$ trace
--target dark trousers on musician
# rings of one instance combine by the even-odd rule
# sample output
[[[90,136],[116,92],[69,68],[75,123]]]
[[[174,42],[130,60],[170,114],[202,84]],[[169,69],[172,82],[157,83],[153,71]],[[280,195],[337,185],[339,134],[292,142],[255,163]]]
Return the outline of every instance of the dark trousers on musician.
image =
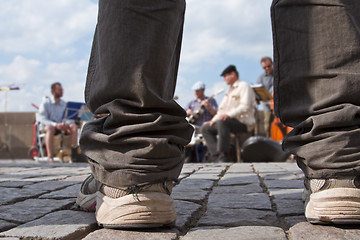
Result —
[[[98,22],[94,38],[88,71],[85,93],[87,106],[96,114],[110,114],[107,116],[85,124],[80,141],[82,150],[89,158],[90,166],[95,178],[104,184],[114,187],[126,187],[138,184],[159,182],[177,179],[183,165],[182,155],[184,146],[190,142],[193,130],[185,118],[185,111],[173,99],[176,82],[181,45],[185,5],[185,0],[99,0],[99,7]]]
[[[230,137],[231,133],[236,134],[242,132],[247,132],[247,128],[246,125],[233,118],[227,118],[229,119],[216,121],[211,127],[209,124],[202,125],[201,132],[205,140],[208,150],[213,157],[221,153],[229,153],[231,148],[230,143]]]
[[[274,0],[272,7],[272,17],[274,44],[274,63],[275,79],[274,85],[276,114],[281,118],[282,122],[294,128],[283,143],[283,147],[297,156],[298,164],[308,178],[335,178],[341,176],[358,175],[360,170],[360,49],[360,1],[354,0]]]

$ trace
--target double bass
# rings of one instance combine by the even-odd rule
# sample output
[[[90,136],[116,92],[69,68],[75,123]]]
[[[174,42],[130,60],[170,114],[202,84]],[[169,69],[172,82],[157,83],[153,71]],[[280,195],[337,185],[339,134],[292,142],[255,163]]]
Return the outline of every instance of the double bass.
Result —
[[[274,113],[274,118],[271,124],[270,129],[270,135],[271,139],[278,142],[282,141],[287,134],[292,130],[292,128],[287,126],[282,123],[279,117],[277,117]],[[272,99],[270,103],[270,107],[274,112],[274,100]]]

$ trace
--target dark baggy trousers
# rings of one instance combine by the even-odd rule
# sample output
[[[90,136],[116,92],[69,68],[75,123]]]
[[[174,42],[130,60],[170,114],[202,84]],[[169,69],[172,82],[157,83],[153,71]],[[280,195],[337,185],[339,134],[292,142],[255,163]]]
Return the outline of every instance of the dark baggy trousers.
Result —
[[[193,129],[187,122],[185,118],[185,112],[173,99],[177,75],[182,36],[185,6],[185,0],[100,0],[98,18],[89,65],[85,92],[86,104],[94,114],[109,114],[109,115],[90,122],[84,126],[80,141],[83,152],[88,156],[91,169],[96,179],[107,185],[115,187],[125,187],[139,184],[160,182],[166,180],[176,180],[183,166],[182,154],[184,146],[190,141]]]
[[[246,125],[240,122],[234,118],[228,118],[225,120],[218,120],[211,126],[208,124],[203,125],[201,129],[201,133],[202,133],[207,145],[209,151],[212,156],[222,153],[229,153],[231,148],[230,141],[230,137],[231,133],[235,133],[234,134],[242,132],[247,132],[247,128]]]
[[[274,0],[271,11],[273,28],[274,48],[274,62],[275,78],[274,82],[275,102],[275,111],[284,123],[295,128],[282,143],[285,149],[297,155],[298,164],[308,178],[328,178],[358,175],[360,168],[360,74],[360,1],[354,0]]]

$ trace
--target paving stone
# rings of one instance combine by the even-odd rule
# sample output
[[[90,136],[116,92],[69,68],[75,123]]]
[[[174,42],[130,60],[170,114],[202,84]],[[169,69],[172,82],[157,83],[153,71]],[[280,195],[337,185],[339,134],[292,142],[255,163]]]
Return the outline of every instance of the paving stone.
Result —
[[[252,164],[248,163],[236,163],[232,165],[231,165],[227,171],[226,174],[235,173],[253,173],[253,171]]]
[[[305,218],[304,214],[297,216],[293,216],[285,217],[284,220],[287,226],[287,228],[289,228],[299,223],[303,222],[307,222],[306,218]]]
[[[360,233],[359,226],[350,227],[346,226],[339,227],[312,225],[307,223],[303,211],[303,203],[301,199],[303,188],[303,174],[294,162],[274,163],[228,163],[224,164],[208,163],[185,164],[180,177],[181,181],[174,187],[172,195],[177,213],[177,220],[174,227],[148,230],[127,231],[103,229],[98,229],[93,213],[67,210],[73,205],[81,184],[91,171],[88,164],[65,164],[61,163],[49,164],[41,164],[29,161],[0,160],[0,239],[36,239],[40,240],[57,239],[114,239],[187,239],[287,239],[284,231],[278,227],[289,228],[289,240],[306,239],[359,239]],[[258,174],[264,181],[267,191],[265,193],[259,180]],[[270,196],[273,200],[274,206],[271,205]],[[277,212],[272,209],[275,205]]]
[[[178,229],[184,229],[187,225],[191,223],[191,217],[202,208],[202,205],[186,201],[181,201],[175,200],[174,203],[177,215],[176,222],[176,224],[175,224]]]
[[[81,168],[81,167],[74,168],[74,166],[70,167],[61,167],[40,169],[36,174],[37,174],[45,176],[50,176],[54,175],[54,176],[58,175],[61,176],[65,175],[72,176],[81,174],[90,173],[91,172],[89,167],[85,168]]]
[[[214,181],[213,180],[197,179],[186,178],[180,181],[180,188],[182,189],[186,189],[186,187],[189,191],[199,189],[209,189],[213,187],[214,183]]]
[[[218,173],[201,173],[197,172],[193,174],[192,174],[187,178],[190,179],[211,180],[215,181],[219,179],[220,177]]]
[[[272,174],[266,173],[264,174],[260,173],[259,175],[265,180],[297,180],[300,178],[296,175],[291,173],[285,172],[287,173],[283,173],[277,174],[279,173]]]
[[[249,194],[210,194],[208,201],[208,208],[218,208],[241,209],[245,209],[243,208],[251,209],[272,210],[271,203],[268,195],[261,193],[251,193]]]
[[[5,231],[12,228],[16,227],[17,225],[13,223],[7,221],[1,220],[0,221],[0,232]]]
[[[267,187],[269,188],[273,188],[290,189],[296,189],[296,188],[300,189],[304,189],[304,185],[302,180],[265,180],[264,182]]]
[[[73,185],[57,191],[53,191],[47,194],[45,194],[39,197],[41,199],[45,198],[56,199],[75,198],[77,198],[76,197],[80,190],[81,184],[79,183],[80,184]]]
[[[260,183],[259,179],[257,175],[252,173],[250,174],[240,173],[242,174],[226,174],[219,180],[218,185],[237,185],[253,183]]]
[[[202,168],[200,168],[198,172],[202,172],[215,173],[220,173],[226,169],[228,165],[218,165],[214,164],[216,165],[211,164],[211,165],[204,164]]]
[[[0,187],[16,188],[20,188],[27,185],[31,185],[35,183],[36,182],[25,180],[21,181],[7,181],[1,182],[0,180]]]
[[[47,199],[29,199],[24,201],[9,205],[4,205],[0,206],[0,219],[17,222],[21,223],[25,223],[39,218],[53,211],[58,210],[75,203],[75,199],[65,199],[61,200]]]
[[[0,174],[5,174],[17,172],[25,170],[24,169],[24,167],[13,167],[7,166],[5,167],[0,167]],[[3,164],[0,165],[3,166]]]
[[[289,174],[296,175],[293,173],[288,171],[288,170],[277,167],[273,167],[275,168],[260,169],[256,169],[258,174],[261,176],[265,176],[278,175]],[[267,170],[271,170],[272,171],[267,171]]]
[[[62,181],[67,181],[75,183],[81,183],[89,176],[90,172],[89,170],[89,173],[86,173],[82,175],[79,175],[68,177]]]
[[[51,213],[37,220],[24,224],[5,232],[0,233],[0,237],[14,237],[34,239],[80,239],[84,237],[94,230],[98,228],[95,218],[94,213],[88,213],[79,211],[75,211],[65,210]]]
[[[26,186],[22,189],[24,190],[39,191],[45,192],[58,190],[72,185],[75,183],[68,181],[43,181],[45,182],[40,182],[32,185]]]
[[[231,209],[229,208],[214,208],[208,205],[208,209],[198,222],[198,226],[225,226],[229,227],[240,226],[274,226],[278,221],[275,213],[271,211],[258,210],[248,209],[240,208],[242,209],[236,208]]]
[[[17,201],[21,201],[26,199],[40,195],[46,192],[47,191],[39,189],[41,190],[36,191],[28,189],[14,188],[2,188],[4,187],[0,188],[0,197],[1,195],[0,201],[0,205],[6,204],[13,203]]]
[[[196,188],[190,189],[181,185],[173,188],[173,192],[172,190],[171,196],[173,199],[182,200],[186,200],[200,202],[204,201],[208,193],[208,191]]]
[[[302,194],[304,190],[305,189],[283,189],[273,188],[275,189],[269,188],[271,189],[268,189],[269,194],[275,198],[276,199],[302,199]]]
[[[344,228],[332,226],[315,225],[305,222],[297,224],[289,229],[290,240],[327,240],[331,239],[342,240],[358,240],[360,237],[360,231],[359,226],[356,226]]]
[[[199,170],[199,169],[203,168],[203,165],[201,164],[193,164],[189,163],[191,164],[184,164],[184,165],[181,171],[181,175],[185,175],[187,176],[194,172]]]
[[[227,186],[223,186],[221,185],[213,188],[212,194],[241,194],[258,193],[262,193],[263,191],[263,190],[258,183],[250,183],[252,184],[239,185]]]
[[[291,172],[297,173],[301,173],[301,174],[303,173],[301,169],[297,166],[296,161],[292,161],[294,162],[289,162],[279,163],[278,166],[280,166],[280,167],[285,169]]]
[[[259,240],[263,239],[270,240],[287,240],[286,236],[284,232],[281,228],[274,227],[258,226],[240,226],[242,227],[224,228],[215,228],[211,227],[203,228],[197,228],[193,229],[186,234],[181,240],[216,240],[220,239],[233,240]]]
[[[265,173],[270,172],[274,173],[279,172],[284,172],[285,169],[280,166],[281,164],[278,165],[274,163],[253,163],[253,168],[254,166],[255,171],[257,171],[261,173]]]
[[[178,233],[176,229],[155,229],[151,231],[150,230],[128,231],[117,230],[109,229],[100,229],[86,236],[83,240],[104,240],[115,239],[138,240],[177,240],[178,238]]]
[[[225,167],[223,166],[219,167],[215,167],[211,166],[212,167],[207,167],[199,169],[198,171],[194,173],[189,176],[189,179],[201,179],[210,180],[214,180],[214,181],[219,179],[221,174],[225,171]]]
[[[32,174],[3,174],[1,175],[0,176],[0,182],[19,181],[17,180],[28,181],[32,181],[36,182],[41,180],[36,180],[30,179],[35,176]]]
[[[53,175],[49,176],[33,176],[26,178],[26,179],[34,181],[58,181],[63,180],[67,177],[69,176],[67,175]]]
[[[277,207],[277,211],[280,216],[287,215],[297,215],[304,214],[304,204],[302,200],[297,200],[279,199],[275,199],[273,200]]]

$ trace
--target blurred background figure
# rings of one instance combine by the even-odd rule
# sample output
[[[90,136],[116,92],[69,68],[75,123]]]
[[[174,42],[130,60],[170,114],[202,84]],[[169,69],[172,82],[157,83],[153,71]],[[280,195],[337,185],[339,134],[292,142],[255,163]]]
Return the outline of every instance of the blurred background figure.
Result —
[[[263,69],[264,69],[264,73],[261,74],[258,78],[256,83],[266,88],[268,92],[272,95],[273,93],[273,83],[274,79],[273,72],[273,63],[271,58],[269,57],[263,57],[260,62]],[[270,102],[263,102],[261,103],[264,114],[264,126],[266,137],[270,137],[270,127],[273,120],[273,110],[270,105]],[[259,100],[256,104],[260,104]]]
[[[255,124],[255,109],[254,105],[255,99],[255,93],[249,84],[239,79],[239,73],[234,65],[229,65],[221,74],[226,84],[230,86],[223,99],[219,107],[217,114],[209,121],[204,123],[201,130],[211,156],[210,155],[211,161],[222,162],[230,162],[234,160],[231,153],[230,137],[231,133],[237,134],[243,132],[249,132],[253,131]]]
[[[194,90],[195,99],[189,102],[185,108],[189,122],[194,125],[195,131],[191,143],[186,147],[185,152],[185,162],[201,162],[206,151],[206,149],[202,141],[202,137],[199,131],[204,122],[211,120],[213,116],[217,113],[218,106],[213,94],[211,97],[205,96],[205,85],[202,81],[197,81],[192,87],[193,92]]]
[[[44,96],[39,108],[39,121],[41,125],[41,129],[45,132],[45,142],[47,155],[49,163],[54,161],[54,136],[58,134],[63,133],[67,135],[71,135],[71,147],[73,153],[77,153],[78,147],[78,126],[72,121],[63,121],[64,112],[66,108],[66,102],[61,99],[63,95],[63,90],[62,85],[58,82],[56,82],[51,85],[51,91],[52,97]]]

